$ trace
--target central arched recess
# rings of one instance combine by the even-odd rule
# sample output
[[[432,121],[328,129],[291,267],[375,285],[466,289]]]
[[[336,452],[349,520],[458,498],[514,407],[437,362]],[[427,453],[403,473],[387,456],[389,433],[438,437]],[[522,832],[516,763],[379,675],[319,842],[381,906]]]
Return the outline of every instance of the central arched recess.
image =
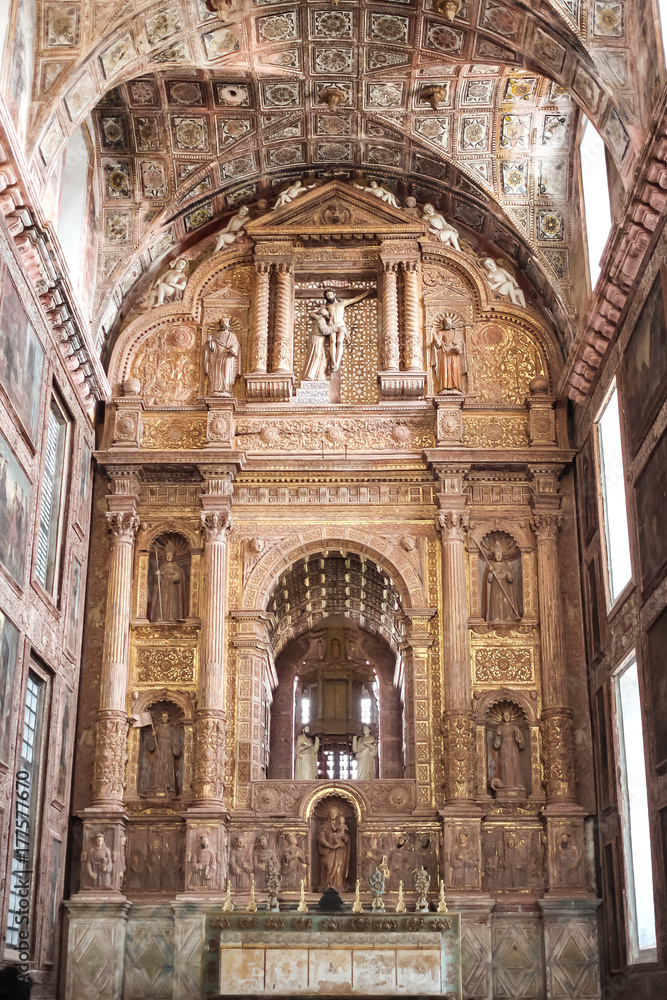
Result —
[[[278,682],[271,710],[268,778],[289,780],[294,777],[294,746],[303,725],[309,725],[311,737],[319,737],[318,779],[352,779],[357,777],[352,743],[367,724],[378,745],[376,777],[396,779],[405,776],[403,671],[399,651],[403,616],[399,595],[391,578],[375,563],[354,553],[325,551],[299,560],[284,573],[275,587],[268,606],[275,619],[273,647],[280,650],[275,663]]]

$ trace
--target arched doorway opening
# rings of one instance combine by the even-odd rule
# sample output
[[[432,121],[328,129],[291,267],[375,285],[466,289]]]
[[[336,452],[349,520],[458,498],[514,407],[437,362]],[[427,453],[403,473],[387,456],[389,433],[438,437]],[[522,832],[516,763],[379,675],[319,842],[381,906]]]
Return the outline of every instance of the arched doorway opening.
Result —
[[[286,644],[275,662],[278,684],[272,706],[268,778],[289,779],[298,776],[295,749],[299,734],[307,725],[311,739],[317,741],[315,778],[348,780],[375,777],[396,779],[404,777],[403,699],[396,685],[396,656],[384,639],[359,626],[355,621],[340,614],[328,616]],[[362,763],[364,726],[376,744],[377,756]]]

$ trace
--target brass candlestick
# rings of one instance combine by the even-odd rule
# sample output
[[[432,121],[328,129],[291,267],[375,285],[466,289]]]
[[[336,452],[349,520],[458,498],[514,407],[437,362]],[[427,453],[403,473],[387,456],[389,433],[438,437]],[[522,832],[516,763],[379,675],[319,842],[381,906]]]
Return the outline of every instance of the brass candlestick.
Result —
[[[360,898],[360,881],[358,878],[356,881],[355,897],[354,902],[352,908],[352,913],[362,913],[363,909],[362,904]]]
[[[246,910],[246,912],[252,913],[257,912],[257,907],[255,899],[255,878],[253,873],[251,876],[251,883],[250,896],[248,904]]]
[[[225,902],[223,906],[223,912],[232,912],[234,908],[231,896],[231,886],[229,878],[227,881]]]
[[[400,879],[399,883],[397,903],[396,902],[395,911],[397,913],[406,913],[406,908],[403,893],[403,881]]]
[[[308,908],[306,903],[305,892],[305,879],[302,878],[300,882],[300,901],[296,911],[299,913],[308,913]]]

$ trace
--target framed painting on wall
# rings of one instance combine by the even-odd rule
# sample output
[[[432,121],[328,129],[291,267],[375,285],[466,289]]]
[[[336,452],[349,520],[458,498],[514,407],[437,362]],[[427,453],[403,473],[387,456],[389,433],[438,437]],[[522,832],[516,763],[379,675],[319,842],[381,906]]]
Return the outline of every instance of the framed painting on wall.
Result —
[[[28,534],[28,520],[30,505],[30,482],[18,462],[4,437],[0,433],[0,562],[19,586],[23,586]]]
[[[9,765],[9,757],[14,686],[18,651],[19,631],[0,610],[0,762]]]
[[[667,609],[665,609],[647,630],[648,662],[648,670],[650,685],[651,712],[655,751],[655,764],[658,771],[664,773],[667,769],[667,716],[663,708],[667,703]]]
[[[0,383],[30,440],[34,443],[38,423],[44,353],[9,271],[5,269],[0,288]]]
[[[661,268],[652,286],[626,348],[623,361],[622,398],[630,449],[633,455],[637,452],[664,399],[667,388],[667,277]]]
[[[659,581],[667,565],[667,533],[664,529],[665,510],[667,509],[667,432],[663,434],[635,483],[642,590],[644,591]]]

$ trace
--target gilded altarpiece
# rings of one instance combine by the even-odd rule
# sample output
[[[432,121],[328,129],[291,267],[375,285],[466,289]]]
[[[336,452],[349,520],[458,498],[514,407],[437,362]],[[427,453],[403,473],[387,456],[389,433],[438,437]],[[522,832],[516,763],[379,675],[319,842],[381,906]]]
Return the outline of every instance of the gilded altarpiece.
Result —
[[[79,794],[85,857],[109,847],[113,864],[108,878],[83,877],[78,900],[99,906],[173,901],[175,964],[196,978],[202,954],[201,915],[220,905],[228,883],[236,907],[247,908],[253,882],[262,907],[277,876],[279,905],[296,904],[301,886],[311,907],[322,889],[331,837],[339,838],[342,895],[350,905],[358,877],[364,909],[370,906],[368,876],[387,865],[387,908],[396,906],[400,878],[409,911],[418,901],[416,871],[429,874],[428,905],[437,908],[440,879],[450,907],[461,911],[467,982],[491,959],[492,934],[503,934],[506,914],[523,915],[527,904],[555,925],[572,906],[590,924],[596,906],[589,893],[584,818],[592,800],[587,772],[574,763],[575,736],[583,757],[589,748],[583,678],[568,676],[582,662],[580,608],[576,588],[560,587],[574,539],[560,508],[572,500],[565,412],[552,394],[561,369],[553,333],[533,308],[515,307],[491,292],[475,251],[458,251],[435,240],[416,216],[336,180],[248,223],[241,239],[225,251],[202,253],[181,298],[132,320],[117,341],[110,372],[113,389],[98,461],[109,477],[109,595],[97,642],[104,636],[93,793]],[[355,657],[336,654],[306,697],[298,679],[324,628],[357,632]],[[458,387],[435,393],[434,335],[455,328],[467,353]],[[325,308],[331,290],[324,337],[341,337],[338,367],[328,345],[326,376],[310,388],[303,374],[313,332],[311,313]],[[154,621],[155,588],[181,586],[172,550],[178,535],[187,549],[189,593],[179,619]],[[212,341],[219,336],[237,352],[232,382],[212,378]],[[283,777],[271,779],[272,727],[280,714],[283,738],[278,750]],[[296,681],[287,697],[281,680],[289,657]],[[404,776],[386,777],[389,746]],[[306,778],[296,778],[298,746],[307,757]],[[324,214],[339,221],[333,238],[322,226]],[[355,681],[357,663],[375,680]],[[166,859],[158,878],[150,853]]]

